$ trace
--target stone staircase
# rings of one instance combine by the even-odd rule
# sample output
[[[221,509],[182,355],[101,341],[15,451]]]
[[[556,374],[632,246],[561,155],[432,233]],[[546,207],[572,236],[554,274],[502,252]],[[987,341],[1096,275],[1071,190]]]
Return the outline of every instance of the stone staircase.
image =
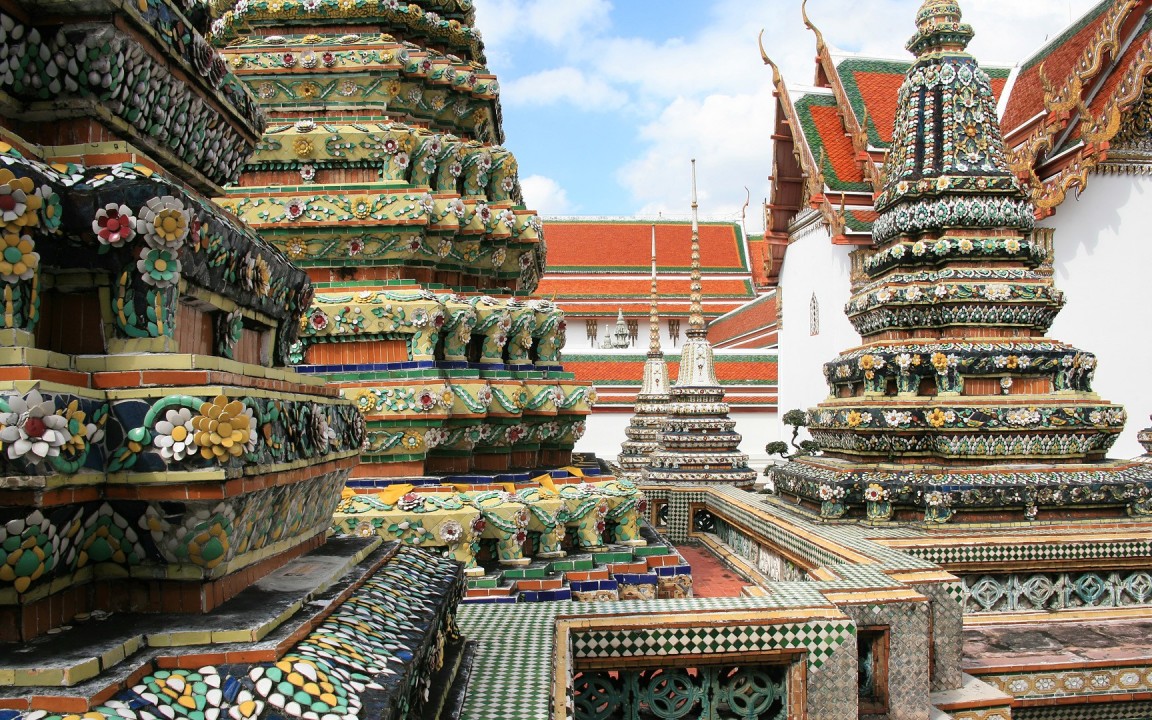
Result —
[[[494,604],[553,601],[573,601],[578,602],[679,597],[691,594],[691,568],[681,555],[671,546],[649,537],[651,545],[639,547],[609,545],[603,551],[576,553],[556,560],[534,560],[529,566],[514,568],[486,567],[485,576],[468,579],[464,604]]]

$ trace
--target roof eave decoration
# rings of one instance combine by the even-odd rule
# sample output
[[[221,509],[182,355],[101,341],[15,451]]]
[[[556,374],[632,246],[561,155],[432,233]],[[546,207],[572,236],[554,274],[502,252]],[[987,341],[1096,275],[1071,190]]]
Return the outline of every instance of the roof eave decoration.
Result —
[[[840,238],[845,235],[845,223],[843,215],[837,211],[825,193],[826,185],[820,162],[814,157],[803,133],[797,133],[792,129],[800,126],[791,98],[778,67],[767,54],[762,42],[763,29],[758,40],[763,63],[772,69],[774,86],[779,99],[777,105],[787,118],[794,147],[794,152],[804,173],[805,196],[810,207],[820,212],[833,237]],[[773,197],[777,190],[775,177],[773,179]]]
[[[802,15],[806,27],[816,35],[817,43],[817,63],[827,81],[827,86],[832,90],[845,132],[851,141],[865,177],[877,190],[880,184],[879,170],[870,157],[867,129],[868,117],[866,107],[862,118],[857,118],[837,70],[829,48],[822,34],[808,16],[805,8],[807,0],[802,3]]]
[[[1114,70],[1122,49],[1125,33],[1130,21],[1139,21],[1142,16],[1132,16],[1140,0],[1120,0],[1113,5],[1069,74],[1060,84],[1054,85],[1041,66],[1038,71],[1044,90],[1045,115],[1039,125],[1010,151],[1010,164],[1014,172],[1028,187],[1038,219],[1053,214],[1072,189],[1081,192],[1086,188],[1089,174],[1108,158],[1109,144],[1120,131],[1123,115],[1142,98],[1144,81],[1152,71],[1152,34],[1147,35],[1127,68],[1119,68],[1125,75],[1099,113],[1093,113],[1088,106],[1092,98],[1085,99],[1085,88],[1093,87],[1108,58]],[[1061,135],[1076,138],[1081,146],[1050,168],[1045,168],[1045,159],[1063,153]],[[1069,131],[1074,126],[1080,131],[1076,136]]]

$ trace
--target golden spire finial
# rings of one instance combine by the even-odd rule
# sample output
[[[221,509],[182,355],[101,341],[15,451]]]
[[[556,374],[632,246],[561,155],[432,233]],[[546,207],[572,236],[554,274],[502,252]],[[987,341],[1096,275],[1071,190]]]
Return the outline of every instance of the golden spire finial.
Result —
[[[656,243],[656,224],[652,223],[651,250],[651,282],[650,305],[650,342],[649,355],[653,356],[661,353],[659,333],[658,297],[657,282]]]
[[[691,199],[692,221],[690,285],[690,297],[689,334],[695,333],[703,336],[705,332],[704,317],[702,307],[702,293],[698,212],[696,184],[696,161],[692,158],[692,182]]]
[[[759,34],[758,39],[759,48],[762,58],[764,64],[772,67],[773,77],[773,84],[778,90],[782,83],[782,77],[779,69],[775,62],[767,54],[763,44],[763,36],[765,31],[762,29]]]
[[[811,22],[806,12],[806,6],[807,0],[802,1],[801,11],[804,24],[809,29],[816,35],[818,52],[822,51],[826,48],[826,44],[822,35],[818,28]]]

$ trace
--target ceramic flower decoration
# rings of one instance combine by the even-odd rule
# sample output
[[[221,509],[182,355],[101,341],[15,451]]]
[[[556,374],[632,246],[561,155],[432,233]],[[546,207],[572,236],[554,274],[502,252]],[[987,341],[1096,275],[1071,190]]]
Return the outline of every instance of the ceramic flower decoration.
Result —
[[[22,280],[31,279],[39,265],[39,254],[34,251],[35,245],[30,236],[21,234],[7,229],[0,238],[0,278],[5,282],[14,284]]]
[[[154,427],[155,435],[152,442],[158,449],[165,462],[180,461],[189,456],[196,454],[199,450],[193,439],[194,431],[192,424],[192,412],[187,408],[169,409],[165,414],[164,419],[157,421]]]
[[[8,412],[0,414],[0,422],[3,426],[0,436],[9,459],[25,458],[37,462],[47,458],[59,456],[60,450],[71,438],[67,430],[68,421],[64,416],[55,414],[54,400],[42,398],[38,390],[34,388],[25,395],[7,398]]]
[[[252,441],[255,430],[251,415],[241,401],[232,401],[222,395],[201,405],[199,415],[193,418],[194,440],[202,457],[222,463],[227,463],[231,458],[241,456],[245,450],[245,445]]]
[[[181,263],[173,251],[166,249],[151,248],[137,263],[137,268],[146,283],[159,288],[171,286],[178,282],[181,269]]]
[[[137,227],[150,247],[160,249],[177,250],[182,245],[190,230],[190,215],[179,199],[169,196],[151,198],[140,211]]]
[[[137,220],[128,207],[114,203],[109,203],[103,208],[98,209],[92,224],[92,228],[101,244],[113,247],[121,247],[136,236]]]

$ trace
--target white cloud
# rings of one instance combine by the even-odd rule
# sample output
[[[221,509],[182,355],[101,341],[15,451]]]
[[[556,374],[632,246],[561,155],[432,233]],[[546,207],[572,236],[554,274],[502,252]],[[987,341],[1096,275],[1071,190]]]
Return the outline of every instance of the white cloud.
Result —
[[[597,32],[608,25],[612,6],[610,0],[484,0],[476,3],[477,25],[483,33],[487,53],[490,58],[508,58],[512,45],[537,38],[557,47],[576,37]]]
[[[702,99],[678,98],[639,132],[645,146],[642,153],[622,166],[617,173],[618,180],[639,205],[639,214],[684,217],[690,212],[690,159],[697,159],[697,184],[701,218],[739,220],[746,200],[751,200],[745,216],[748,232],[758,233],[762,228],[760,204],[767,195],[771,148],[762,131],[770,114],[772,98],[770,89],[762,88],[747,94],[713,94]]]
[[[526,207],[542,215],[564,215],[573,212],[569,201],[567,191],[553,179],[542,175],[532,175],[521,180],[521,185],[525,201]]]
[[[571,67],[564,67],[544,71],[516,79],[503,85],[502,96],[506,103],[525,105],[546,105],[566,103],[582,108],[599,110],[620,108],[628,102],[628,95],[615,89],[599,78],[589,77],[581,70]]]
[[[698,158],[701,211],[704,217],[739,218],[748,187],[751,195],[746,227],[756,233],[762,224],[760,202],[769,192],[773,101],[770,71],[761,64],[755,36],[764,27],[764,45],[790,85],[811,85],[814,73],[815,36],[802,23],[799,1],[749,4],[746,0],[718,0],[705,4],[709,17],[683,36],[654,41],[624,27],[612,28],[610,0],[485,0],[476,4],[491,57],[515,57],[522,67],[498,67],[509,112],[530,113],[537,107],[562,104],[576,111],[615,111],[616,130],[602,130],[597,142],[619,149],[617,166],[596,168],[600,176],[614,176],[639,213],[661,212],[681,217],[688,213],[689,157]],[[964,19],[977,31],[969,50],[982,62],[1019,62],[1099,0],[963,0]],[[920,0],[808,0],[808,13],[832,47],[871,56],[911,59],[903,44],[914,32],[914,14]],[[525,193],[541,212],[560,214],[573,211],[603,212],[582,201],[581,188],[571,185],[566,192],[547,177],[535,176],[525,181]],[[578,152],[560,151],[538,170],[586,162]],[[534,41],[551,47],[546,62],[559,66],[545,71],[533,66],[544,54],[525,44]],[[577,177],[575,168],[563,176]]]

